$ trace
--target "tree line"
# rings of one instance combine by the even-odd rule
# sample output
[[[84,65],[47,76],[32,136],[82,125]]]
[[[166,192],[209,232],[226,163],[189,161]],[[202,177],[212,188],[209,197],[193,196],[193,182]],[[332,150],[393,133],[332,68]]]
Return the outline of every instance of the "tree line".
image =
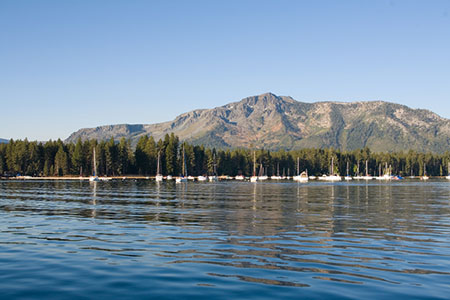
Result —
[[[182,168],[184,147],[184,160],[189,175],[212,175],[216,165],[217,175],[240,175],[251,176],[254,168],[254,156],[256,160],[255,168],[267,175],[282,175],[291,176],[297,174],[297,162],[301,171],[307,169],[310,175],[329,174],[332,160],[335,173],[345,176],[349,164],[349,175],[354,176],[358,170],[361,175],[366,173],[365,167],[367,162],[369,175],[378,175],[380,171],[384,174],[386,164],[396,174],[403,176],[427,174],[433,176],[443,176],[449,173],[447,166],[450,159],[450,151],[441,154],[416,152],[412,150],[406,152],[376,153],[367,148],[350,151],[343,151],[336,149],[318,149],[312,148],[287,151],[283,150],[273,151],[262,149],[218,149],[182,142],[172,133],[157,141],[151,136],[142,136],[133,148],[129,139],[122,138],[119,142],[112,138],[106,141],[88,140],[84,141],[80,139],[75,143],[65,143],[58,139],[57,141],[40,142],[24,140],[11,140],[5,144],[0,144],[0,174],[7,175],[52,176],[90,176],[93,172],[93,149],[95,148],[98,175],[114,176],[133,175],[156,176],[158,155],[160,159],[160,170],[163,175],[179,175]]]

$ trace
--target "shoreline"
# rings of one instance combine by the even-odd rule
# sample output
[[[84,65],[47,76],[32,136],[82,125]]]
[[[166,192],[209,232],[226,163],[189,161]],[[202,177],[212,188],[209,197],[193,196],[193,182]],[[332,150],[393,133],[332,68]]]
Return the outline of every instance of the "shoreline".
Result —
[[[24,176],[6,177],[0,176],[0,180],[24,180],[22,181],[29,180],[70,180],[89,181],[90,176],[42,176],[38,177],[28,176]],[[99,177],[100,181],[121,180],[156,180],[156,176],[147,176],[132,175],[128,176],[103,176]],[[234,180],[234,177],[223,176],[219,176],[219,180]],[[447,179],[446,176],[430,176],[430,179]],[[407,177],[402,180],[418,180],[422,181],[418,176],[414,178],[409,178]],[[370,180],[367,182],[378,181],[380,180]],[[270,181],[279,181],[277,180],[271,179]],[[284,179],[283,181],[289,181],[289,179]],[[361,180],[353,179],[359,181],[364,181],[366,180]]]
[[[27,176],[17,176],[15,177],[0,177],[0,180],[85,180],[89,180],[90,176],[43,176],[39,177]],[[143,179],[148,180],[155,179],[155,176],[103,176],[98,178],[101,180],[116,180],[137,179]]]

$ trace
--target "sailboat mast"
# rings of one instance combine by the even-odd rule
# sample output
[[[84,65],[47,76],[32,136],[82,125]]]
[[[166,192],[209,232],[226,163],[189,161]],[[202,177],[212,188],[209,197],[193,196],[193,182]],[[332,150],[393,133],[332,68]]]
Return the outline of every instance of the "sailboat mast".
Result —
[[[157,167],[157,175],[160,175],[160,151],[158,152]]]
[[[256,153],[254,150],[253,168],[253,176],[256,176]]]
[[[182,169],[181,176],[184,177],[185,177],[185,170],[186,172],[185,168],[186,170],[185,163],[185,148],[183,143],[182,154]]]
[[[97,176],[97,170],[96,161],[96,157],[95,146],[93,149],[93,158],[94,172],[93,176]]]
[[[216,156],[214,151],[213,156],[213,170],[214,174],[212,175],[217,176],[216,165]]]
[[[332,157],[331,168],[331,175],[334,175],[334,157]]]

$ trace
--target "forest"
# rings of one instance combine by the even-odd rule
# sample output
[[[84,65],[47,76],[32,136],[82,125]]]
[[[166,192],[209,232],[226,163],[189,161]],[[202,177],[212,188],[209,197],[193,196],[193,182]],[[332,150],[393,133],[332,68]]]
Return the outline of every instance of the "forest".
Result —
[[[333,160],[335,173],[344,176],[349,165],[349,175],[364,174],[367,160],[369,174],[376,175],[387,165],[391,166],[392,174],[404,176],[427,174],[433,176],[442,176],[448,174],[447,166],[450,160],[450,151],[442,154],[417,152],[412,150],[406,152],[376,153],[367,148],[351,151],[343,151],[336,149],[302,149],[290,151],[271,151],[263,149],[218,149],[181,142],[177,136],[171,134],[156,142],[152,136],[144,136],[139,139],[135,147],[132,147],[131,142],[123,138],[119,142],[112,139],[105,141],[89,140],[83,141],[79,139],[76,143],[65,143],[61,140],[42,142],[23,140],[11,140],[7,143],[0,145],[0,175],[7,176],[25,175],[30,176],[90,176],[93,172],[93,154],[95,149],[98,175],[113,176],[135,175],[148,176],[156,175],[158,157],[159,153],[161,171],[163,175],[180,175],[183,163],[183,155],[188,174],[193,176],[204,175],[212,175],[216,165],[217,175],[240,175],[251,176],[254,168],[254,157],[256,157],[256,169],[262,169],[266,175],[281,175],[292,176],[298,172],[297,162],[300,172],[306,169],[310,175],[328,174]]]

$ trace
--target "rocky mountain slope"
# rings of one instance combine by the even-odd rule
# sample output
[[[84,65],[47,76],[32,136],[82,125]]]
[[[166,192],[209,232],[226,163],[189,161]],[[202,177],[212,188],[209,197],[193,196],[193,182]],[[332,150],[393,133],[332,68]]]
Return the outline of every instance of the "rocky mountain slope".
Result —
[[[412,109],[407,106],[380,101],[343,103],[335,102],[302,103],[288,97],[267,93],[257,96],[249,97],[236,102],[212,109],[200,109],[185,113],[168,122],[153,124],[130,125],[126,124],[102,126],[94,128],[81,129],[70,135],[67,141],[75,141],[79,138],[86,139],[103,139],[127,137],[135,141],[142,135],[151,135],[157,139],[163,138],[165,134],[173,132],[183,140],[196,144],[219,147],[253,147],[271,149],[294,149],[308,147],[332,147],[347,150],[362,148],[367,146],[374,151],[395,151],[412,149],[422,151],[444,152],[450,148],[450,120],[443,118],[432,112],[420,109]]]

